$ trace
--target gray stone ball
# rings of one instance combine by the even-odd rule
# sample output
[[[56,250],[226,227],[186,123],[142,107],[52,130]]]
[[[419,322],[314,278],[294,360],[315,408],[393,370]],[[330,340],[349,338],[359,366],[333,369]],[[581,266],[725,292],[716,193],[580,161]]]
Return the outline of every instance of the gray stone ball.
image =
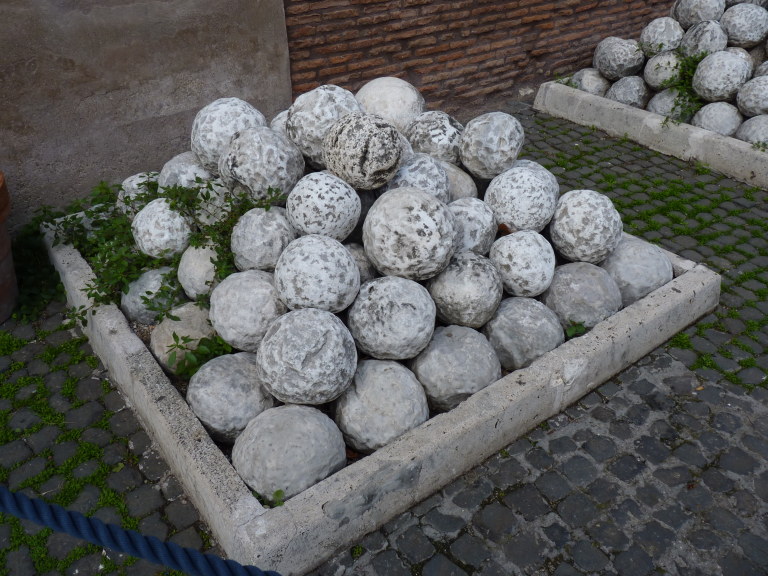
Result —
[[[354,259],[348,250],[339,242],[329,237],[315,234],[300,237],[289,244],[280,256],[275,267],[274,278],[275,287],[280,298],[289,309],[312,308],[334,312],[340,312],[352,304],[360,288],[359,270]]]
[[[474,118],[467,123],[461,137],[460,150],[460,158],[462,163],[472,175],[478,178],[489,180],[502,173],[514,163],[524,143],[524,129],[516,118],[508,114],[496,111],[483,114]]]
[[[157,183],[158,176],[158,172],[140,172],[125,179],[121,184],[115,204],[117,209],[128,217],[129,221],[132,221],[138,211],[145,206],[147,202],[140,202],[136,197],[148,193],[150,184]]]
[[[392,179],[386,185],[387,189],[391,189],[408,187],[417,188],[433,195],[442,202],[447,204],[450,200],[449,188],[450,184],[448,176],[441,162],[427,154],[421,153],[414,153],[408,160],[402,163]]]
[[[378,270],[384,275],[396,275],[415,280],[425,280],[437,274],[446,267],[453,252],[453,216],[445,204],[429,193],[416,188],[396,188],[388,191],[381,195],[370,209],[363,226],[363,242],[367,256]]]
[[[589,330],[603,320],[616,313],[622,307],[622,297],[618,286],[607,271],[593,264],[585,262],[573,262],[556,267],[551,285],[542,295],[542,302],[555,312],[563,328],[580,324]]]
[[[768,11],[762,6],[750,3],[740,3],[728,8],[719,19],[728,36],[728,45],[737,47],[751,48],[765,41],[768,36]]]
[[[634,75],[641,70],[645,61],[645,57],[639,43],[634,40],[627,40],[613,36],[609,36],[598,43],[593,56],[593,67],[599,71],[603,77],[611,81],[615,81],[623,77]]]
[[[200,296],[209,294],[215,285],[215,266],[214,261],[219,259],[215,249],[210,246],[190,246],[184,251],[179,262],[177,273],[178,280],[187,296],[192,300],[196,300]]]
[[[515,168],[522,168],[535,171],[545,180],[549,182],[551,187],[559,189],[559,184],[555,175],[541,164],[529,159],[517,159],[512,167]]]
[[[153,258],[163,258],[181,254],[186,248],[192,235],[192,229],[187,219],[180,213],[170,207],[170,201],[165,198],[157,198],[149,203],[137,213],[131,224],[132,235],[139,251]]]
[[[463,125],[447,113],[440,111],[428,111],[420,114],[408,125],[404,133],[413,148],[414,152],[427,154],[437,159],[457,165],[460,161],[459,150]]]
[[[543,236],[532,230],[523,230],[499,238],[491,247],[489,258],[498,270],[505,290],[510,294],[517,296],[534,297],[544,292],[550,284],[554,273],[555,263],[555,255],[552,246]]]
[[[447,205],[453,215],[454,231],[454,254],[470,251],[480,255],[487,255],[496,237],[497,227],[492,209],[484,202],[477,198],[470,197],[458,199]]]
[[[645,55],[649,58],[654,56],[659,53],[666,51],[672,51],[678,47],[684,35],[684,29],[676,19],[669,17],[661,17],[653,20],[641,31],[639,43]]]
[[[706,101],[711,102],[732,100],[742,86],[749,78],[749,65],[740,56],[724,50],[707,55],[698,65],[692,80],[692,87],[699,96]]]
[[[370,190],[383,186],[394,176],[400,164],[402,152],[401,136],[393,125],[377,117],[366,114],[352,113],[339,120],[329,129],[323,142],[323,160],[329,171],[342,179],[356,189]]]
[[[461,252],[453,256],[445,270],[428,281],[426,286],[435,304],[438,318],[444,323],[480,328],[492,317],[503,295],[502,281],[497,269],[489,259],[471,252]]]
[[[186,346],[193,352],[197,347],[200,339],[213,337],[214,331],[209,320],[209,311],[193,302],[188,302],[171,310],[170,314],[165,317],[152,331],[150,339],[150,349],[160,365],[168,372],[175,373],[183,351],[175,352],[176,357],[173,363],[171,356],[174,352],[175,340],[174,333],[182,342],[185,338],[191,340]]]
[[[503,299],[491,321],[484,327],[483,331],[496,354],[503,368],[511,371],[526,367],[542,355],[556,348],[564,342],[564,331],[556,314],[546,306],[534,298],[518,297]]]
[[[763,115],[755,116],[744,121],[735,134],[734,137],[740,140],[753,144],[768,145],[768,113]]]
[[[122,293],[120,307],[122,311],[129,320],[148,325],[154,324],[162,310],[171,308],[180,303],[171,298],[155,294],[164,286],[169,287],[168,277],[174,270],[168,266],[164,266],[159,268],[146,271],[128,285],[128,292]],[[152,303],[155,310],[150,310],[148,300]]]
[[[559,186],[556,179],[551,177],[545,169],[525,164],[518,164],[507,170],[492,180],[485,193],[485,201],[494,213],[497,226],[504,227],[509,232],[524,230],[540,231],[548,224],[554,213],[559,194]]]
[[[409,124],[425,110],[426,104],[422,95],[414,86],[406,81],[396,77],[379,77],[368,82],[359,89],[355,96],[361,107],[366,113],[378,116],[394,126],[400,132],[405,134]]]
[[[687,30],[699,22],[709,20],[719,20],[723,14],[725,9],[725,0],[676,0],[671,9],[671,16],[680,23],[683,28]]]
[[[569,84],[575,88],[597,96],[603,97],[611,85],[610,81],[603,77],[597,69],[589,67],[580,70],[573,74],[570,80]]]
[[[733,136],[743,121],[743,117],[736,106],[726,102],[715,102],[703,106],[693,117],[691,121],[692,125],[697,127],[715,132],[724,136]]]
[[[675,81],[679,76],[680,59],[677,53],[673,51],[665,51],[652,56],[647,62],[645,66],[643,76],[646,83],[654,90],[661,90],[666,86]]]
[[[288,109],[282,111],[275,115],[273,119],[270,121],[269,126],[273,131],[280,133],[288,137],[286,126],[288,117]]]
[[[660,247],[630,236],[624,236],[616,248],[605,260],[601,265],[611,276],[616,283],[620,291],[622,299],[622,307],[626,307],[650,293],[673,279],[673,269],[670,261]]]
[[[710,54],[719,51],[724,50],[727,46],[728,39],[727,34],[719,22],[715,20],[708,20],[699,22],[686,31],[679,48],[684,56],[691,57],[702,54]]]
[[[163,189],[178,186],[196,188],[201,185],[197,181],[202,181],[206,182],[213,178],[213,174],[208,170],[202,166],[193,151],[188,151],[179,154],[167,161],[163,166],[157,177],[157,181],[159,189]]]
[[[251,420],[265,410],[273,407],[275,401],[264,389],[259,376],[255,355],[245,352],[227,354],[214,358],[203,364],[190,379],[186,394],[187,402],[194,413],[215,440],[229,444],[233,443],[237,437]]]
[[[266,120],[263,114],[253,106],[243,100],[233,97],[216,99],[198,111],[193,122],[191,133],[191,149],[200,164],[211,173],[217,173],[220,156],[228,145],[231,138],[235,133],[249,128],[254,128],[266,125]]]
[[[738,108],[744,116],[749,117],[768,114],[768,76],[758,76],[748,81],[742,85],[737,94],[736,101]]]
[[[352,384],[335,403],[335,421],[349,446],[358,452],[369,453],[385,446],[410,430],[425,422],[429,416],[428,402],[424,389],[411,371],[398,362],[385,360],[364,360],[359,363]]]
[[[380,276],[380,275],[374,266],[368,258],[362,245],[357,243],[348,243],[343,245],[351,254],[357,265],[360,277],[360,285]]]
[[[384,276],[370,281],[362,286],[357,298],[348,311],[347,325],[360,350],[373,358],[398,360],[412,358],[424,349],[430,341],[435,327],[436,307],[426,288],[411,280],[394,276]]]
[[[650,97],[651,93],[643,78],[639,76],[627,76],[617,80],[605,94],[605,98],[633,107],[644,109]]]
[[[232,462],[235,469],[249,487],[262,496],[270,498],[280,489],[286,499],[292,497],[343,468],[346,463],[346,449],[342,435],[335,423],[318,409],[309,406],[287,405],[266,410],[250,421],[235,442],[232,453]]]
[[[272,271],[283,251],[297,236],[287,217],[285,209],[280,207],[272,207],[268,210],[258,207],[245,212],[238,220],[232,230],[230,242],[230,246],[236,267],[242,271],[252,269]]]
[[[449,182],[449,201],[452,202],[462,198],[478,198],[478,193],[477,186],[472,177],[459,167],[453,164],[446,162],[440,163],[447,174]]]
[[[652,112],[679,122],[689,122],[694,112],[687,105],[679,106],[680,95],[677,89],[669,88],[655,94],[649,101],[646,107],[647,111]],[[683,105],[688,98],[683,97]]]
[[[725,49],[725,51],[733,54],[741,58],[747,64],[749,72],[748,72],[750,79],[753,75],[755,65],[754,61],[750,53],[746,49],[738,47],[730,47],[730,46]]]
[[[766,61],[761,64],[757,66],[755,70],[754,69],[753,77],[765,76],[768,75],[768,61]]]
[[[501,378],[501,364],[493,348],[484,335],[470,327],[451,325],[437,327],[432,339],[426,348],[410,362],[411,369],[423,386],[430,406],[436,411],[449,411],[473,394],[481,390]]]
[[[559,200],[549,229],[552,244],[557,251],[568,260],[593,263],[601,262],[618,244],[621,239],[623,226],[620,215],[608,197],[593,190],[572,190],[562,195]]]
[[[270,325],[275,319],[287,312],[287,308],[279,298],[273,284],[273,279],[270,273],[257,270],[248,270],[232,274],[223,280],[213,289],[210,299],[210,322],[221,338],[236,349],[255,353]]]
[[[327,171],[308,174],[297,183],[286,200],[286,215],[292,227],[299,235],[314,234],[321,234],[342,242],[351,234],[358,222],[361,212],[361,201],[357,192],[343,180]]]

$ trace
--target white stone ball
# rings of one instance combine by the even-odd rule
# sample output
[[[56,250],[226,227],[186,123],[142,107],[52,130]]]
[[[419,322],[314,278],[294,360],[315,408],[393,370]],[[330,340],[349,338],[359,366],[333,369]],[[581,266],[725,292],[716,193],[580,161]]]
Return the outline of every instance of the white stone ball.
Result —
[[[639,76],[627,76],[617,80],[605,94],[605,98],[633,107],[644,109],[650,97],[650,91],[643,78]]]
[[[611,82],[604,77],[600,73],[597,69],[589,67],[577,71],[570,79],[569,85],[571,85],[575,88],[600,97],[604,96],[607,91],[611,86]]]
[[[454,229],[454,254],[470,251],[482,256],[487,255],[496,237],[497,227],[493,211],[486,203],[479,199],[471,198],[462,198],[450,203],[448,207],[453,215]]]
[[[283,134],[284,136],[288,137],[286,126],[288,117],[288,110],[284,110],[276,114],[274,118],[270,121],[269,126],[273,131]]]
[[[559,200],[550,227],[551,241],[556,250],[568,260],[593,263],[601,262],[618,244],[621,239],[623,226],[620,215],[608,197],[593,190],[572,190],[562,195]]]
[[[732,100],[742,86],[749,78],[749,65],[738,55],[724,50],[707,55],[698,65],[692,80],[692,86],[695,92],[703,99],[709,102]]]
[[[472,177],[456,165],[446,162],[440,163],[448,176],[449,186],[448,190],[449,194],[449,201],[452,202],[462,198],[478,198],[478,193],[477,186]]]
[[[283,251],[297,236],[287,217],[285,209],[273,206],[268,210],[261,208],[254,208],[244,213],[238,220],[232,230],[231,239],[231,250],[233,254],[235,264],[239,270],[258,269],[272,271]]]
[[[725,0],[676,0],[671,9],[671,17],[678,21],[683,28],[687,30],[699,22],[709,20],[719,20],[723,14],[725,9]]]
[[[248,270],[232,274],[223,280],[213,289],[210,299],[210,322],[221,338],[236,349],[255,353],[270,325],[275,319],[286,313],[287,309],[278,296],[273,284],[272,274],[257,270]]]
[[[235,441],[232,453],[232,463],[238,473],[249,487],[262,496],[270,499],[278,490],[282,491],[285,498],[290,498],[331,475],[346,465],[346,449],[342,435],[335,423],[318,409],[307,406],[287,405],[266,410],[253,419]]]
[[[278,259],[274,275],[275,287],[280,298],[289,309],[314,308],[334,312],[340,312],[352,304],[360,288],[359,270],[355,261],[350,253],[340,242],[326,236],[312,234],[298,238],[289,244]]]
[[[265,410],[273,407],[274,399],[263,389],[254,355],[246,352],[223,355],[212,359],[202,365],[190,379],[186,394],[187,402],[194,413],[215,440],[231,444],[253,418]]]
[[[412,358],[424,349],[431,339],[434,330],[436,315],[436,307],[426,288],[411,280],[394,276],[384,276],[370,281],[362,286],[357,298],[348,311],[347,325],[361,351],[374,358],[395,360]]]
[[[542,302],[554,311],[564,328],[580,324],[589,330],[603,320],[616,313],[622,307],[622,295],[616,283],[607,271],[593,264],[585,262],[575,262],[556,267],[552,283],[542,297]]]
[[[215,285],[215,266],[214,261],[218,259],[216,251],[212,246],[190,246],[184,251],[179,262],[177,273],[178,280],[187,296],[192,300],[196,300],[200,296],[209,294]]]
[[[559,184],[555,175],[539,163],[529,159],[517,159],[512,167],[515,168],[522,168],[535,171],[545,180],[549,182],[550,186],[559,190]]]
[[[155,294],[164,287],[170,287],[169,276],[174,270],[168,266],[164,266],[160,268],[149,270],[143,273],[135,280],[129,284],[127,292],[122,293],[120,307],[122,311],[129,320],[149,325],[154,324],[158,316],[163,309],[169,309],[179,303],[170,298]],[[152,303],[154,311],[148,306]]]
[[[343,246],[349,251],[358,267],[360,278],[360,285],[380,276],[380,275],[368,258],[362,245],[357,243],[348,243]]]
[[[733,136],[736,132],[743,121],[743,117],[736,106],[725,102],[715,102],[706,105],[696,112],[691,121],[692,125],[697,127],[715,132],[724,136]]]
[[[502,300],[495,315],[483,329],[484,333],[505,370],[515,370],[526,367],[542,355],[556,348],[565,341],[563,329],[555,313],[536,299],[522,297],[513,297]]]
[[[461,162],[471,174],[482,179],[492,179],[506,170],[515,162],[524,142],[524,130],[517,118],[502,112],[489,112],[476,117],[468,122],[462,134],[460,146],[460,154]]]
[[[741,3],[728,8],[719,19],[728,36],[728,44],[735,47],[750,48],[762,43],[768,36],[768,11],[764,7],[749,3]]]
[[[157,181],[159,189],[169,188],[175,186],[179,186],[191,188],[196,188],[201,185],[199,181],[206,182],[214,177],[212,173],[201,165],[193,151],[187,151],[175,156],[165,163],[157,177]]]
[[[753,144],[757,144],[768,145],[768,113],[763,115],[755,116],[744,121],[735,134],[734,137],[740,140]]]
[[[232,196],[231,191],[225,186],[220,178],[216,178],[201,186],[198,194],[199,204],[195,214],[196,220],[201,224],[210,226],[225,220],[229,214],[232,206],[231,202]]]
[[[148,193],[151,185],[157,183],[158,172],[141,172],[128,177],[121,184],[115,204],[118,209],[132,221],[136,213],[147,204],[145,202],[140,202],[136,197]]]
[[[743,84],[737,93],[736,102],[739,109],[744,116],[749,117],[768,114],[768,76],[758,76]]]
[[[272,322],[263,339],[257,353],[259,372],[265,387],[274,397],[285,403],[318,405],[332,401],[342,394],[350,385],[357,365],[357,354],[354,341],[348,329],[339,318],[330,312],[312,308],[289,311]]]
[[[408,82],[395,77],[380,77],[370,81],[361,87],[355,97],[364,111],[369,114],[377,115],[393,125],[398,131],[405,133],[408,126],[413,120],[425,110],[426,104],[424,99],[418,90]]]
[[[673,271],[672,264],[661,248],[631,236],[624,236],[618,246],[605,260],[601,265],[611,276],[616,283],[620,291],[622,299],[622,307],[626,307],[650,293],[673,279]]]
[[[649,101],[646,107],[647,111],[652,112],[679,122],[689,122],[693,113],[685,103],[688,99],[684,96],[681,98],[677,89],[669,88],[655,94]]]
[[[170,207],[170,201],[165,198],[157,198],[149,203],[137,213],[131,225],[132,234],[138,250],[147,255],[154,258],[166,258],[182,253],[186,248],[192,235],[192,228],[184,216]]]
[[[367,256],[378,270],[385,275],[396,275],[415,280],[425,280],[437,274],[446,267],[453,252],[453,217],[446,205],[429,193],[416,188],[397,188],[386,192],[378,198],[369,211],[363,226],[363,242]]]
[[[655,90],[661,90],[670,83],[675,82],[679,75],[680,58],[676,52],[672,51],[665,51],[657,54],[650,58],[645,65],[643,77],[648,86]]]
[[[193,122],[191,133],[191,149],[200,164],[208,171],[214,173],[218,172],[218,166],[220,157],[233,135],[237,132],[266,125],[266,120],[263,114],[250,104],[238,98],[228,97],[215,100],[198,111]]]
[[[362,113],[361,108],[352,92],[335,85],[322,85],[298,96],[289,109],[286,130],[287,135],[302,152],[312,166],[316,168],[326,168],[323,159],[323,141],[328,131],[338,120],[351,113]]]
[[[385,360],[363,360],[358,365],[352,384],[337,401],[335,407],[335,421],[342,433],[348,445],[358,452],[370,453],[388,444],[412,429],[425,422],[429,416],[428,402],[424,389],[411,371],[398,362]]]
[[[437,159],[456,165],[460,163],[459,148],[462,134],[464,127],[453,117],[443,111],[427,111],[416,117],[408,126],[404,134],[408,139],[414,151],[427,154]]]
[[[381,187],[393,177],[399,166],[403,149],[401,142],[401,136],[393,125],[377,117],[365,114],[349,114],[335,123],[328,131],[323,142],[323,160],[329,171],[342,179],[356,189],[369,190]]]
[[[489,257],[499,272],[505,290],[510,294],[517,296],[534,297],[544,292],[551,282],[554,273],[555,263],[555,256],[553,248],[545,238],[533,230],[524,230],[499,238],[491,247]]]
[[[492,317],[503,295],[503,288],[501,278],[497,269],[489,259],[471,252],[462,252],[453,256],[447,268],[427,282],[426,286],[436,306],[438,318],[444,323],[479,328]]]
[[[551,178],[538,168],[523,164],[512,167],[492,180],[485,193],[485,201],[494,213],[496,224],[511,232],[522,230],[541,231],[551,219],[558,201],[559,189],[556,179]]]
[[[708,54],[723,50],[727,47],[728,38],[727,34],[719,22],[715,20],[708,20],[697,23],[687,30],[682,40],[679,48],[684,56],[691,57],[703,54]]]
[[[189,302],[171,310],[170,314],[165,317],[152,331],[150,339],[150,349],[160,365],[168,372],[175,373],[184,351],[174,351],[175,341],[174,333],[180,341],[189,340],[186,345],[189,350],[194,351],[197,347],[200,339],[213,337],[214,331],[209,320],[209,311],[193,302]],[[175,361],[171,361],[171,354],[175,354]]]
[[[650,58],[661,52],[674,50],[678,47],[684,34],[684,30],[676,19],[669,17],[661,17],[653,20],[643,29],[640,35],[639,43],[645,55]]]
[[[329,172],[316,172],[304,176],[292,190],[286,201],[286,215],[291,225],[299,235],[321,234],[342,242],[351,234],[358,222],[361,212],[361,201],[359,195],[349,184]]]
[[[725,51],[733,54],[739,57],[747,64],[749,72],[748,74],[750,78],[753,76],[755,66],[753,58],[747,50],[743,48],[737,47],[727,47]]]
[[[386,189],[391,189],[408,187],[417,188],[433,195],[442,202],[447,204],[450,200],[449,186],[450,182],[441,162],[424,153],[415,153],[412,157],[402,163],[392,179],[386,185]]]
[[[615,81],[623,77],[634,75],[641,70],[645,61],[645,57],[639,43],[634,40],[627,40],[613,36],[609,36],[598,43],[593,56],[593,67],[599,71],[603,77],[611,81]]]

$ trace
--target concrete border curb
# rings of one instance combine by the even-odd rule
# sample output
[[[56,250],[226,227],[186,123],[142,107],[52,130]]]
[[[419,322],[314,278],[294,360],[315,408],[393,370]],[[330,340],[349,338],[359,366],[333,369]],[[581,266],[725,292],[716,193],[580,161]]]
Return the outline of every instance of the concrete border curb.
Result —
[[[682,159],[699,161],[714,170],[742,182],[763,188],[768,188],[768,153],[753,148],[751,144],[686,124],[665,123],[665,118],[657,114],[632,107],[555,82],[548,82],[541,85],[537,93],[533,107],[537,110],[585,126],[593,126],[615,137],[626,137],[656,151]]]
[[[668,253],[675,271],[675,279],[638,302],[617,313],[580,338],[573,339],[537,360],[528,368],[512,373],[477,393],[451,412],[435,417],[388,446],[351,465],[286,502],[284,506],[268,510],[259,504],[205,431],[116,306],[102,306],[90,312],[84,330],[117,385],[130,403],[227,555],[241,563],[278,571],[287,576],[305,573],[478,464],[544,420],[557,413],[718,306],[720,277],[705,267]],[[84,291],[93,273],[77,251],[66,245],[54,245],[50,233],[45,239],[52,260],[64,283],[70,306],[90,306]]]

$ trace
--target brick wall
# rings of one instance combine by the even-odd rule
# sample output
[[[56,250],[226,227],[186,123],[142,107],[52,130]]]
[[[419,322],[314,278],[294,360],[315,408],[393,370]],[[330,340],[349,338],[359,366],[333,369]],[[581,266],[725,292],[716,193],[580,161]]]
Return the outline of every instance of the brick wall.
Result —
[[[396,75],[420,88],[431,109],[441,109],[454,113],[468,103],[504,98],[531,100],[539,83],[591,65],[593,49],[601,39],[611,35],[636,39],[644,26],[654,18],[668,15],[672,0],[528,0],[506,1],[471,0],[285,0],[286,19],[294,96],[323,84],[336,84],[354,91],[367,81],[378,76]]]

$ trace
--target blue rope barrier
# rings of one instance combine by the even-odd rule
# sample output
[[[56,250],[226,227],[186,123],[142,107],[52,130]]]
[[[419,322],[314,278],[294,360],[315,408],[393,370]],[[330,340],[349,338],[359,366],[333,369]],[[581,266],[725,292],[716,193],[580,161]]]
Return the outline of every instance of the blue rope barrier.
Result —
[[[180,571],[192,576],[282,576],[275,571],[263,571],[253,566],[244,566],[230,559],[223,559],[214,555],[201,553],[196,550],[182,547],[171,542],[166,543],[153,536],[145,536],[133,530],[125,530],[113,524],[106,524],[96,518],[88,518],[77,512],[68,511],[60,506],[37,499],[32,499],[22,494],[11,492],[7,487],[0,485],[0,512],[8,513],[19,518],[28,520],[100,546],[136,557]]]

